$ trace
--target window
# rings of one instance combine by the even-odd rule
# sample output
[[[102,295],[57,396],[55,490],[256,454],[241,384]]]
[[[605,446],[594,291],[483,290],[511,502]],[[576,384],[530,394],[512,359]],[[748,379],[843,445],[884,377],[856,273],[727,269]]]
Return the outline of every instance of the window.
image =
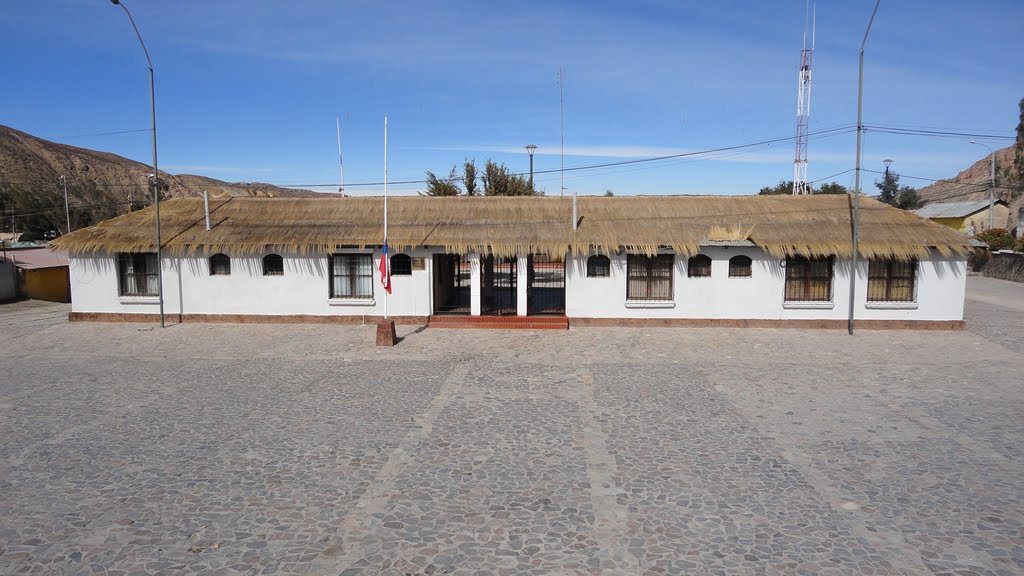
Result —
[[[397,254],[392,256],[390,262],[390,270],[392,276],[411,276],[412,272],[412,261],[410,256],[403,254]]]
[[[732,257],[729,261],[729,278],[748,278],[752,277],[752,258],[745,256],[740,255]]]
[[[711,268],[712,262],[709,256],[700,254],[689,258],[687,267],[688,271],[688,277],[711,277]]]
[[[917,261],[900,261],[892,259],[872,259],[869,263],[867,301],[872,302],[913,302]]]
[[[331,278],[330,287],[330,298],[369,299],[373,297],[373,287],[374,269],[371,254],[334,254],[329,261]]]
[[[831,302],[831,288],[833,272],[833,262],[832,257],[822,258],[807,258],[799,256],[786,258],[786,268],[785,301]]]
[[[641,255],[627,255],[627,300],[673,300],[673,270],[674,256],[669,254],[650,257]]]
[[[607,256],[601,255],[592,255],[587,260],[586,276],[589,278],[604,277],[610,277],[610,260]]]
[[[219,253],[209,257],[209,263],[210,275],[231,275],[231,264],[230,259],[226,254]]]
[[[118,259],[119,295],[124,296],[159,296],[156,253],[120,253]]]
[[[283,259],[281,256],[274,254],[269,254],[263,258],[263,276],[284,276],[284,271]]]

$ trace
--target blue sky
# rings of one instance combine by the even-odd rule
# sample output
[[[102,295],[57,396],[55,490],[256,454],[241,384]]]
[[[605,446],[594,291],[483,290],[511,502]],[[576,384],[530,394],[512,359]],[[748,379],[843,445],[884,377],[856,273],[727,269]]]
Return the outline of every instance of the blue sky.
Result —
[[[356,185],[381,181],[383,170],[383,116],[389,116],[390,180],[420,180],[427,169],[443,174],[466,158],[504,162],[514,171],[528,171],[527,143],[537,144],[536,171],[560,168],[558,67],[564,72],[565,166],[570,167],[711,149],[794,135],[797,73],[804,24],[804,0],[686,2],[681,0],[530,2],[345,2],[333,0],[175,0],[125,0],[145,38],[156,69],[160,167],[174,173],[196,173],[232,181],[260,181],[304,187],[338,182],[335,117],[341,118],[347,192],[379,195],[380,187]],[[88,134],[148,128],[149,114],[145,61],[125,15],[107,0],[0,2],[0,45],[4,86],[0,93],[0,123],[43,137],[149,162],[148,134],[141,132],[104,136]],[[1018,0],[883,0],[867,44],[864,111],[865,124],[1013,135],[1018,102],[1024,95],[1024,66],[1020,66],[1024,4]],[[583,194],[747,194],[792,176],[793,142],[787,141],[730,153],[566,173],[565,187]],[[818,1],[810,131],[850,126],[856,122],[857,55],[873,0]],[[864,168],[879,170],[887,157],[910,185],[928,184],[908,177],[947,178],[988,153],[965,139],[924,137],[868,132],[865,137]],[[813,180],[854,168],[855,134],[848,132],[809,141],[809,177]],[[558,173],[537,176],[538,187],[559,195]],[[395,185],[393,193],[414,193],[418,185]],[[851,186],[852,171],[833,179]],[[1012,141],[985,140],[995,149]]]

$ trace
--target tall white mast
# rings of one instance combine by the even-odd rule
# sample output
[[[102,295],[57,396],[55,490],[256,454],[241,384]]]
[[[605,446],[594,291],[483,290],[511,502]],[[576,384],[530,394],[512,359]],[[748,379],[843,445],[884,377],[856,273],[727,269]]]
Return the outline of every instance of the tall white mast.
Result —
[[[811,90],[811,73],[812,57],[815,41],[816,15],[816,5],[812,6],[808,0],[805,10],[805,28],[803,38],[803,47],[801,51],[799,76],[798,81],[797,124],[796,132],[793,187],[792,193],[795,195],[812,194],[812,188],[807,181],[807,171],[808,163],[807,154]],[[811,43],[808,49],[808,15],[811,20]]]
[[[337,137],[339,164],[339,187],[338,192],[343,196],[345,195],[344,186],[343,168],[342,151],[340,128],[340,117],[336,117]]]
[[[388,147],[387,143],[388,129],[388,120],[386,115],[384,121],[384,245],[387,246],[388,232]],[[386,289],[384,292],[384,319],[388,318],[389,293]],[[387,276],[390,283],[390,257],[388,256],[385,261]]]

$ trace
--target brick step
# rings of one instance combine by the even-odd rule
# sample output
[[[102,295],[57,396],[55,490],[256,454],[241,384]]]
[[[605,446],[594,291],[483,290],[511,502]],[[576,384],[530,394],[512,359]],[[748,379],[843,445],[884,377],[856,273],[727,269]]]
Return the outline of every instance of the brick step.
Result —
[[[555,329],[564,330],[568,329],[568,319],[563,316],[528,316],[524,317],[516,316],[497,317],[493,316],[432,316],[429,320],[429,326],[437,328],[472,329]]]

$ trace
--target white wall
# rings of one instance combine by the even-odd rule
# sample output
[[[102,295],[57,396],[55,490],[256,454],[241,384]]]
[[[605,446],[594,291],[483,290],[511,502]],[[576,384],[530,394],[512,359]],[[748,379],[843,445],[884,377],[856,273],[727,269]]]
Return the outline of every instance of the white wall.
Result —
[[[689,278],[686,271],[687,257],[677,255],[674,262],[673,297],[672,302],[630,303],[626,300],[626,254],[611,254],[611,276],[606,278],[586,278],[586,257],[571,257],[567,263],[566,292],[567,316],[583,318],[804,319],[848,319],[849,293],[849,260],[836,258],[830,303],[784,303],[784,268],[782,262],[755,247],[704,247],[701,252],[712,259],[712,274],[710,278]],[[888,305],[866,303],[868,262],[863,260],[858,261],[855,319],[962,320],[967,266],[963,258],[945,258],[933,253],[933,259],[918,262],[917,302]],[[728,274],[729,258],[744,254],[752,259],[752,276],[748,278],[730,278]]]
[[[4,301],[12,299],[17,295],[17,282],[16,269],[11,261],[0,261],[0,301]]]
[[[210,276],[207,256],[164,256],[162,264],[165,314],[355,315],[384,315],[384,293],[377,270],[380,249],[372,251],[374,299],[370,300],[346,300],[329,298],[328,255],[301,255],[278,252],[284,259],[284,276],[262,276],[262,255],[231,256],[231,275]],[[70,268],[73,297],[72,309],[76,312],[157,313],[160,305],[155,297],[120,297],[118,293],[117,272],[114,256],[71,257]],[[428,316],[432,309],[431,292],[432,254],[440,250],[419,249],[403,252],[409,256],[426,258],[425,270],[413,270],[411,276],[392,276],[392,292],[388,304],[389,316]],[[341,249],[333,253],[372,253],[368,250]]]
[[[685,257],[675,257],[672,301],[635,305],[626,301],[626,254],[611,255],[611,275],[607,278],[586,278],[586,257],[568,257],[566,264],[566,315],[573,318],[814,319],[844,319],[848,318],[849,260],[836,259],[831,303],[784,303],[784,268],[779,260],[754,247],[706,247],[701,251],[713,259],[711,278],[687,278]],[[165,312],[169,314],[361,315],[384,315],[383,291],[376,271],[380,251],[373,251],[375,299],[368,301],[342,301],[329,299],[327,255],[284,254],[285,275],[263,277],[261,256],[232,256],[231,276],[210,276],[206,255],[164,257]],[[855,315],[858,319],[931,320],[962,320],[967,266],[963,258],[946,258],[934,253],[931,259],[919,261],[915,303],[869,304],[866,300],[868,262],[858,262]],[[116,267],[112,256],[71,257],[72,310],[78,312],[158,313],[156,298],[119,298]],[[439,248],[423,248],[404,252],[410,256],[427,258],[425,270],[414,270],[411,276],[394,276],[388,314],[395,316],[429,316],[433,310],[432,296],[433,254],[445,252]],[[752,258],[752,278],[729,278],[728,259],[741,254]],[[479,315],[479,258],[472,254],[472,311]],[[520,282],[525,286],[526,273],[520,270]],[[340,250],[336,253],[361,253],[356,250]],[[521,308],[527,299],[520,295]]]

